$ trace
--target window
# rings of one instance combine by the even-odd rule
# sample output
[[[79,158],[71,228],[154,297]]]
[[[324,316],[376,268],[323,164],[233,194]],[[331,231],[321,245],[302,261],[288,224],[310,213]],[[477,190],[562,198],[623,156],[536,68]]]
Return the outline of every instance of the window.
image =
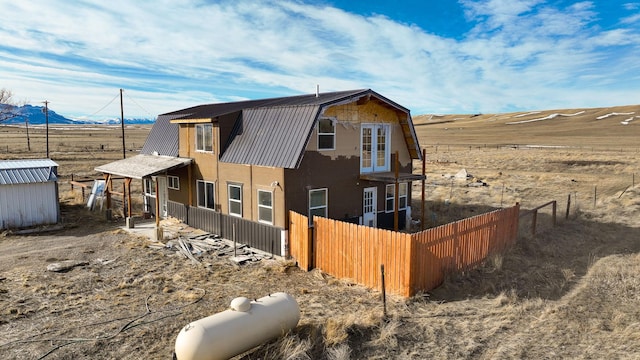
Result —
[[[213,152],[213,128],[212,124],[196,124],[196,150],[204,152]]]
[[[175,176],[169,176],[167,177],[168,181],[168,188],[171,189],[176,190],[180,190],[180,186],[179,177]]]
[[[335,150],[335,120],[330,118],[320,118],[318,122],[318,150]]]
[[[327,189],[326,188],[320,189],[309,190],[309,219],[311,223],[314,216],[328,217],[327,210]]]
[[[394,211],[395,205],[395,199],[394,195],[395,191],[395,184],[386,184],[385,212],[390,212]],[[398,205],[399,210],[403,210],[407,208],[408,192],[408,183],[399,183],[399,207]]]
[[[389,124],[363,124],[361,128],[361,160],[360,165],[361,169],[361,173],[390,171],[390,128]]]
[[[408,192],[408,183],[400,183],[399,186],[399,210],[403,210],[407,208]]]
[[[235,216],[242,217],[242,186],[237,184],[229,184],[228,187],[229,214]]]
[[[215,210],[215,204],[214,199],[215,201],[214,191],[215,187],[213,182],[209,182],[200,180],[197,180],[197,199],[198,199],[197,203],[198,207],[206,208]]]
[[[386,187],[385,208],[385,212],[390,212],[394,211],[395,196],[395,184],[387,184]]]
[[[258,218],[259,222],[270,224],[273,225],[273,192],[269,191],[262,190],[258,190]]]
[[[145,195],[152,196],[150,197],[154,197],[156,196],[156,192],[155,183],[152,178],[145,178],[144,181],[144,189]]]

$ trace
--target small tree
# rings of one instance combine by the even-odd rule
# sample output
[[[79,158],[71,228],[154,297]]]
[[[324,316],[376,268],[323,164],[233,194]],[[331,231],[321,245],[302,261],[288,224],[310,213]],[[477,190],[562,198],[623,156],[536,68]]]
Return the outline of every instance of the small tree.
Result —
[[[21,116],[20,109],[21,104],[14,101],[12,91],[1,87],[0,92],[0,123],[4,122],[17,117]]]

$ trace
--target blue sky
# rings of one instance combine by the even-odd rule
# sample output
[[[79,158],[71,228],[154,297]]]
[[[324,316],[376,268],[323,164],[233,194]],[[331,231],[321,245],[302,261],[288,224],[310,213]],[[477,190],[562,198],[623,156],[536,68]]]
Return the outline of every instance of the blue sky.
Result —
[[[567,1],[563,0],[452,0],[368,1],[346,0],[217,1],[195,0],[134,1],[123,0],[97,1],[28,0],[0,2],[0,87],[12,90],[16,99],[37,105],[46,99],[53,110],[67,117],[119,117],[118,89],[125,89],[125,117],[148,117],[198,104],[314,93],[317,84],[324,91],[370,88],[412,110],[412,114],[481,113],[640,104],[640,0]]]

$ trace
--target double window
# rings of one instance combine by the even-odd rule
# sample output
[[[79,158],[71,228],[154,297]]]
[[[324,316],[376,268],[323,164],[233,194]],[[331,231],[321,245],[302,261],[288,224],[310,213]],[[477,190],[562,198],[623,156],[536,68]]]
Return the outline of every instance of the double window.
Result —
[[[209,123],[203,124],[196,124],[196,151],[207,152],[213,152],[213,125]]]
[[[318,150],[335,150],[335,120],[331,118],[320,118],[318,121]]]
[[[242,217],[242,186],[238,184],[228,184],[228,188],[229,214],[235,216]]]
[[[211,209],[215,210],[215,183],[201,180],[197,180],[197,203],[198,207],[204,208]]]
[[[174,190],[180,190],[180,186],[179,177],[175,176],[168,175],[167,177],[168,183],[168,188]]]
[[[393,212],[395,207],[395,183],[386,185],[385,210],[387,212]],[[408,183],[399,183],[399,188],[398,209],[403,210],[407,208],[408,194]]]
[[[363,124],[361,128],[361,154],[360,169],[361,173],[378,172],[390,171],[390,128],[389,124]]]
[[[273,225],[273,192],[264,190],[258,190],[258,218],[259,222],[270,224]]]

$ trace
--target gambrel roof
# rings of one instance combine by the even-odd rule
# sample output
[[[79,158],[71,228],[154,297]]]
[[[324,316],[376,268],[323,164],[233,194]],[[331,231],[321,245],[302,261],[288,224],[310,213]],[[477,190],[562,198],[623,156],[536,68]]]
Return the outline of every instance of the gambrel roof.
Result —
[[[169,126],[177,127],[179,123],[233,121],[233,128],[230,134],[230,141],[221,145],[222,151],[219,158],[222,162],[284,168],[297,168],[302,160],[307,144],[318,119],[327,107],[355,102],[376,101],[382,105],[391,108],[404,115],[399,117],[406,144],[413,159],[421,159],[421,154],[409,110],[369,89],[359,89],[347,91],[332,92],[265,99],[201,105],[160,115],[158,129],[154,126],[141,153],[148,153],[153,148],[159,149],[164,146],[159,143],[165,138],[170,138],[172,146],[175,142],[175,153],[164,153],[157,151],[162,155],[177,156],[177,130]],[[161,131],[171,132],[171,136],[164,134],[154,134]]]

